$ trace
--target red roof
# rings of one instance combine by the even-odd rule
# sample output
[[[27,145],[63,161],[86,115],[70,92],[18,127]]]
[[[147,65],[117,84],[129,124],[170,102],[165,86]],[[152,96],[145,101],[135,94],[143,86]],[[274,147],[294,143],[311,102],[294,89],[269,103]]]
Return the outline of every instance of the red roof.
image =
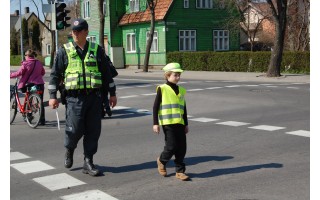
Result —
[[[126,14],[122,17],[119,23],[119,25],[125,25],[135,23],[147,22],[151,21],[151,16],[149,8],[148,7],[145,11],[141,12],[137,12]],[[163,20],[173,0],[158,0],[155,9],[155,19],[156,21],[160,21]]]

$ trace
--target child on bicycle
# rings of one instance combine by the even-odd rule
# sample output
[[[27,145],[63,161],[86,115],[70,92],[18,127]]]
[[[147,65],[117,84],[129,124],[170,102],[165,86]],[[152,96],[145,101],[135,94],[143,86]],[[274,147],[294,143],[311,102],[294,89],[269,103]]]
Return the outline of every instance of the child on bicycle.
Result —
[[[38,90],[42,91],[40,95],[42,102],[43,100],[44,83],[45,84],[43,77],[45,74],[45,70],[42,63],[38,60],[36,59],[37,53],[30,49],[25,52],[25,60],[21,62],[21,66],[19,70],[15,72],[10,73],[10,78],[14,78],[22,76],[21,77],[17,88],[23,91],[23,89],[27,83],[34,83],[38,89]],[[45,122],[44,105],[42,109],[43,110],[40,122],[40,125],[45,125]]]
[[[185,97],[186,91],[183,87],[177,85],[180,79],[180,76],[183,71],[181,68],[179,63],[169,63],[164,67],[166,83],[157,87],[157,94],[154,102],[153,111],[153,131],[158,134],[160,133],[160,125],[162,126],[165,137],[165,148],[157,159],[158,171],[162,176],[167,176],[166,165],[173,155],[175,156],[174,164],[175,163],[176,178],[184,181],[190,179],[185,173],[185,165],[184,160],[186,152],[186,135],[189,131],[188,124],[187,113]]]

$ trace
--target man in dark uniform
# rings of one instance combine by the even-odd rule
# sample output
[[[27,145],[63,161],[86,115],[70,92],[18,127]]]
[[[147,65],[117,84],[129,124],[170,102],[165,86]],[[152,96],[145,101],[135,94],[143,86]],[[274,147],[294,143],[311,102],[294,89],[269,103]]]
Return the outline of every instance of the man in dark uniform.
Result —
[[[101,46],[86,40],[88,33],[88,23],[83,19],[80,18],[73,21],[72,26],[72,33],[73,41],[63,45],[58,51],[51,72],[48,88],[50,96],[49,106],[54,109],[58,108],[59,104],[57,97],[57,92],[62,82],[65,86],[66,96],[65,108],[66,106],[66,117],[65,140],[64,145],[66,149],[64,167],[71,168],[73,164],[73,154],[79,140],[83,137],[84,159],[83,172],[92,176],[96,176],[100,173],[93,163],[93,156],[97,151],[99,138],[101,131],[101,115],[102,111],[101,104],[102,102],[101,95],[109,92],[110,96],[109,102],[111,107],[115,107],[117,103],[116,92],[116,88],[112,78],[107,55]]]

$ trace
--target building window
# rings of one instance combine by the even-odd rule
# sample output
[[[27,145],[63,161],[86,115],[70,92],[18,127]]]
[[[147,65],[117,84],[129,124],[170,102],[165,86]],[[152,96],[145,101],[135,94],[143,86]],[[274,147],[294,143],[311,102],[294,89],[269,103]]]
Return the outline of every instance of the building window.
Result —
[[[154,32],[153,39],[151,47],[150,52],[158,52],[158,33],[156,32]],[[147,42],[150,36],[150,32],[147,32],[146,42]]]
[[[126,44],[127,48],[127,52],[136,52],[136,43],[135,34],[133,33],[129,33],[131,34],[127,34],[127,46]]]
[[[214,30],[213,33],[213,39],[214,45],[213,43],[214,49],[214,50],[219,51],[229,50],[229,31],[227,30]]]
[[[133,12],[138,12],[139,10],[139,0],[130,0],[130,10],[131,14]]]
[[[213,6],[212,0],[196,0],[196,8],[209,9],[211,9]]]
[[[94,43],[96,43],[96,36],[89,36],[85,39],[88,41]]]
[[[46,55],[51,55],[51,45],[50,44],[46,44]]]
[[[83,3],[84,13],[83,14],[84,18],[89,18],[90,16],[90,1],[89,0],[85,0]]]
[[[110,15],[108,13],[107,5],[106,4],[106,0],[104,0],[103,5],[103,12],[105,16],[106,16]]]
[[[179,33],[179,51],[196,51],[196,31],[194,30],[180,30]]]
[[[189,0],[184,0],[184,8],[189,8]]]

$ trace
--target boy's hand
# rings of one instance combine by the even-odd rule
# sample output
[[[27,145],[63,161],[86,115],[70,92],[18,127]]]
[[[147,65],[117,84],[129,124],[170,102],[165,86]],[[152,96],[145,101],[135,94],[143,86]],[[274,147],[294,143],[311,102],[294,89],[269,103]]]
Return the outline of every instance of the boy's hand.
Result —
[[[158,134],[160,133],[160,129],[159,125],[153,125],[153,131]]]

